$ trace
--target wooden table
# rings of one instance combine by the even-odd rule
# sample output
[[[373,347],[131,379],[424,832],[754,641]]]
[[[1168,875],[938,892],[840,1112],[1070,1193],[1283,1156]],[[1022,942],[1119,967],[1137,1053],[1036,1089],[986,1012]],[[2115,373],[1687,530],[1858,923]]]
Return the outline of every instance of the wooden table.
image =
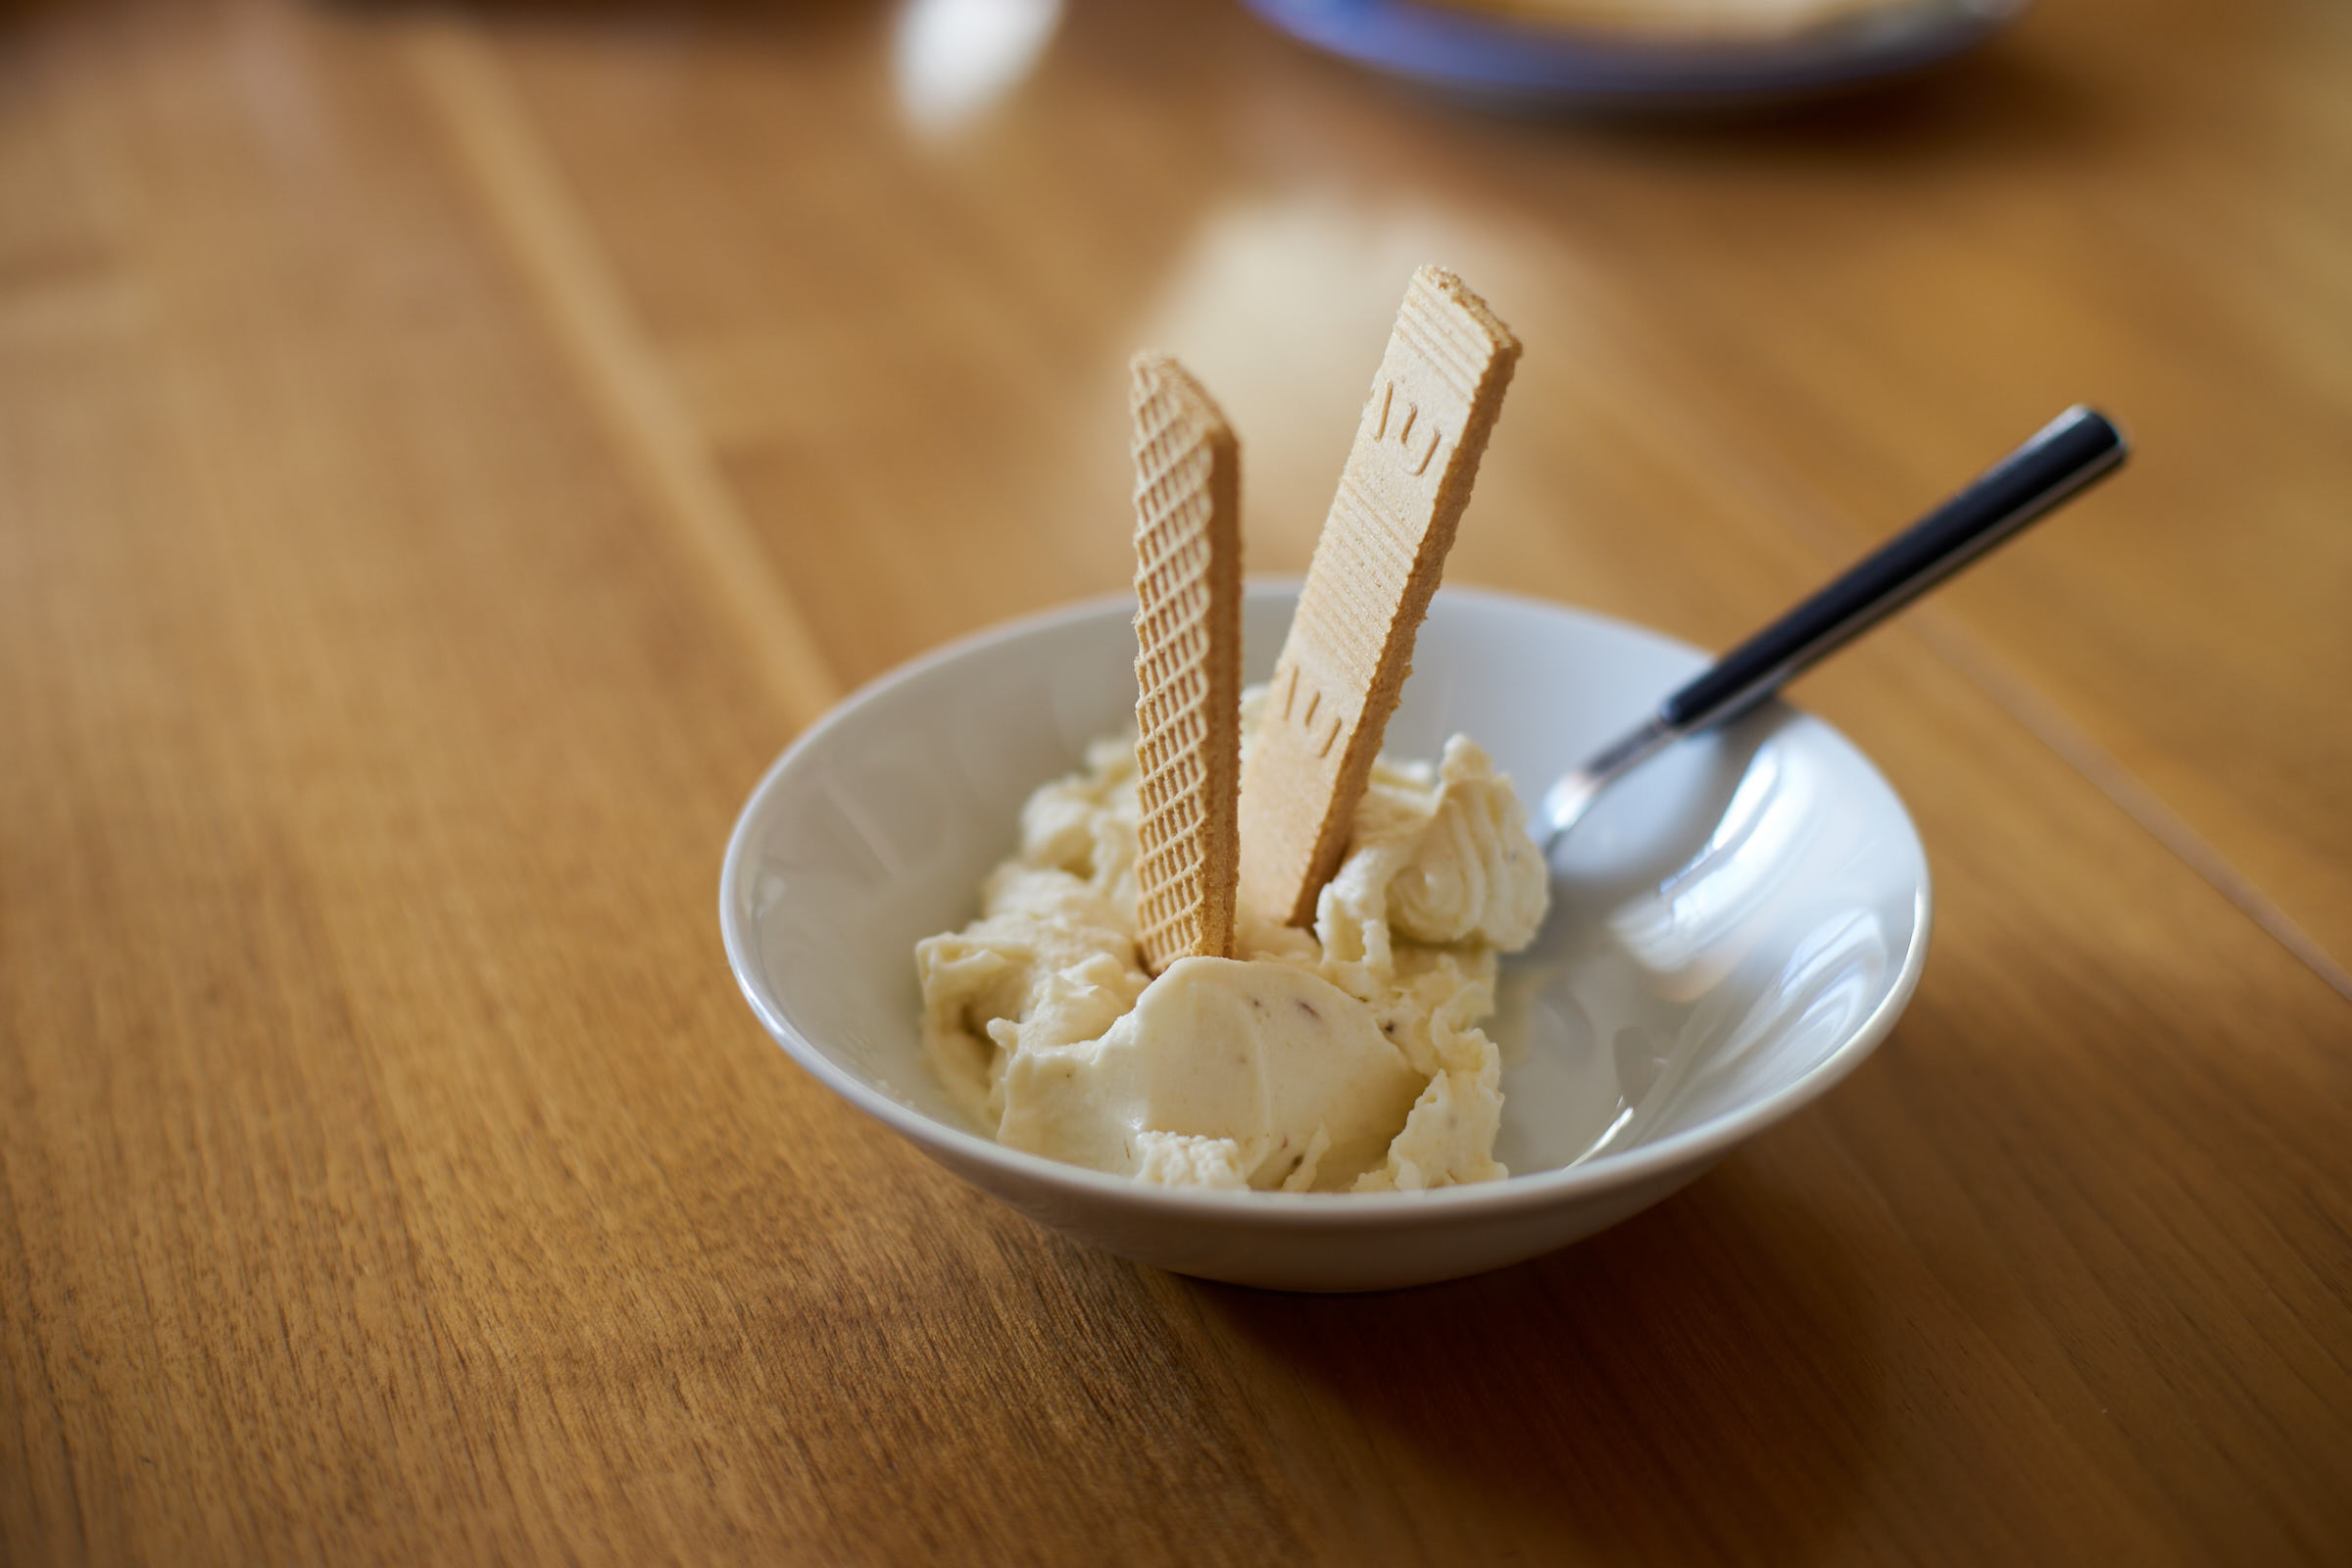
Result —
[[[920,45],[954,6],[503,7],[472,15],[278,1],[220,10],[13,7],[0,38],[0,1562],[103,1562],[2344,1561],[2352,1549],[2352,25],[2321,1],[2050,0],[1982,58],[1898,93],[1767,120],[1640,124],[1510,121],[1430,101],[1305,53],[1217,0],[1073,3],[1026,75],[960,77]],[[725,831],[764,762],[843,691],[957,632],[1126,580],[1123,363],[1147,344],[1185,354],[1244,431],[1251,568],[1302,567],[1403,277],[1429,259],[1460,268],[1530,344],[1451,570],[1724,644],[2078,397],[2110,406],[2140,445],[2128,474],[1805,684],[1800,696],[1877,757],[1918,815],[1940,895],[1934,959],[1892,1041],[1839,1090],[1669,1202],[1579,1248],[1484,1279],[1383,1298],[1301,1299],[1189,1282],[1076,1248],[965,1189],[789,1064],[736,996],[711,908]]]

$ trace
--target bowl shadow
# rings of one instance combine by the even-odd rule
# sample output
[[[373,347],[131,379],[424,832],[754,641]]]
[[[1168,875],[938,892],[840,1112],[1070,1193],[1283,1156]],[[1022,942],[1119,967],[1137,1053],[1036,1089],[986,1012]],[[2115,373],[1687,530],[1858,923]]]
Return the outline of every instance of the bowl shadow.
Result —
[[[1526,1264],[1465,1281],[1378,1296],[1315,1298],[1188,1281],[1203,1313],[1260,1348],[1308,1388],[1310,1406],[1334,1400],[1358,1421],[1377,1457],[1404,1449],[1407,1463],[1374,1460],[1399,1488],[1444,1476],[1447,1521],[1480,1555],[1523,1553],[1529,1543],[1648,1561],[1727,1553],[1752,1561],[1788,1560],[1838,1533],[1871,1468],[1886,1400],[1851,1262],[1855,1248],[1795,1196],[1770,1188],[1749,1158],[1738,1157],[1690,1191],[1596,1237]],[[1464,1492],[1482,1500],[1477,1510],[1457,1506]]]

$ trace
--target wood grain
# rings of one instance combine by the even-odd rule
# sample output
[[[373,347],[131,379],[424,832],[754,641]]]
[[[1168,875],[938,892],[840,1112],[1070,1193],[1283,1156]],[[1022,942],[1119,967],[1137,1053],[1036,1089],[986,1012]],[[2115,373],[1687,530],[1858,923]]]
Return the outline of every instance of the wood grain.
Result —
[[[0,1562],[1949,1560],[2335,1562],[2350,1552],[2352,1005],[2329,983],[2352,950],[2341,713],[2352,324],[2352,33],[2324,6],[2048,3],[1985,58],[1895,95],[1758,122],[1654,127],[1493,121],[1365,81],[1217,7],[1130,0],[1072,8],[1033,74],[954,128],[910,112],[893,68],[896,13],[855,7],[438,16],[265,4],[16,13],[0,37]],[[959,630],[1127,579],[1123,366],[1147,342],[1184,356],[1243,432],[1253,569],[1303,567],[1402,276],[1425,260],[1460,269],[1529,344],[1449,569],[1726,643],[2067,400],[2100,399],[2140,438],[2131,472],[1808,681],[1801,697],[1862,743],[1914,807],[1938,879],[1936,952],[1913,1009],[1864,1070],[1681,1197],[1587,1245],[1485,1279],[1373,1299],[1298,1300],[1164,1277],[1058,1241],[959,1186],[787,1064],[735,997],[710,921],[718,849],[760,768],[834,694]]]

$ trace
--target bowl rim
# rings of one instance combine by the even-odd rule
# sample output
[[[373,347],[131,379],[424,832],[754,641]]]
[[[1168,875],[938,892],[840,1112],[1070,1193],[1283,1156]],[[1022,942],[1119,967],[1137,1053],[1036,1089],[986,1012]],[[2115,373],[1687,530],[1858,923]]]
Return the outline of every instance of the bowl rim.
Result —
[[[1394,1193],[1288,1193],[1171,1187],[1147,1184],[1007,1147],[901,1103],[871,1087],[827,1057],[792,1024],[760,977],[751,921],[737,918],[754,825],[780,780],[855,711],[906,685],[991,647],[1113,613],[1132,615],[1132,592],[1098,595],[1001,621],[952,640],[864,682],[796,738],[764,772],[741,809],[726,846],[718,889],[720,931],[731,971],[752,1009],[785,1054],[842,1099],[896,1130],[934,1157],[993,1167],[1009,1177],[1068,1190],[1072,1196],[1161,1210],[1177,1217],[1262,1222],[1278,1228],[1383,1225],[1422,1217],[1434,1223],[1532,1210],[1610,1193],[1713,1159],[1819,1098],[1854,1070],[1883,1042],[1911,1000],[1924,969],[1933,924],[1932,872],[1915,823],[1899,795],[1865,753],[1827,721],[1805,714],[1843,746],[1886,792],[1918,851],[1920,870],[1912,935],[1893,982],[1878,1005],[1833,1052],[1781,1090],[1657,1141],[1584,1162],[1477,1183]],[[1542,612],[1597,624],[1703,660],[1700,650],[1637,624],[1547,599],[1484,587],[1446,585],[1440,598]],[[1246,594],[1296,597],[1301,578],[1250,577]]]
[[[1912,0],[1908,6],[1828,21],[1783,34],[1720,37],[1645,33],[1425,0],[1244,0],[1249,9],[1274,28],[1355,65],[1436,88],[1512,103],[1671,108],[1799,96],[1921,71],[1981,46],[2023,17],[2034,0]]]

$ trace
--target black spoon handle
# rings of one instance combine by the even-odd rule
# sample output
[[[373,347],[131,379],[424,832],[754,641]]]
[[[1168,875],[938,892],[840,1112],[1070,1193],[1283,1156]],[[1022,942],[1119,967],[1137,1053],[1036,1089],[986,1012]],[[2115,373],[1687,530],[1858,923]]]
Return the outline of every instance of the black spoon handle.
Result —
[[[2114,423],[2085,406],[2070,409],[1974,483],[1724,657],[1662,703],[1657,718],[1671,734],[1685,734],[1738,717],[1773,695],[1787,682],[2124,463],[2130,449]]]

